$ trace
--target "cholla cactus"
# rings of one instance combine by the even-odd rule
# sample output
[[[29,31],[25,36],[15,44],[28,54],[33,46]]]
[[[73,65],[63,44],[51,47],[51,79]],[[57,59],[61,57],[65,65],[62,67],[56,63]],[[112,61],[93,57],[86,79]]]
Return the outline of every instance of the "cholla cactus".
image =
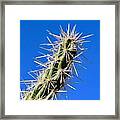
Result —
[[[56,42],[52,43],[50,39],[47,37],[49,44],[42,44],[40,45],[45,45],[52,46],[52,48],[50,49],[46,49],[42,47],[41,48],[52,52],[52,55],[47,54],[47,55],[40,56],[36,57],[34,62],[43,67],[43,69],[41,70],[30,71],[29,74],[32,75],[31,73],[37,74],[36,83],[34,84],[30,87],[28,87],[28,91],[24,93],[23,99],[26,100],[41,100],[45,99],[48,100],[54,98],[61,90],[65,85],[67,78],[71,77],[71,72],[73,68],[75,72],[78,77],[78,74],[74,64],[74,62],[81,64],[81,61],[77,61],[76,58],[83,54],[86,48],[84,48],[83,43],[88,42],[90,42],[84,39],[93,35],[92,34],[84,36],[83,37],[82,33],[76,33],[75,29],[76,27],[76,25],[74,26],[72,30],[70,30],[70,26],[68,23],[68,27],[66,32],[63,30],[61,26],[60,27],[60,35],[57,35],[52,33],[48,31],[50,35],[56,38],[57,40]],[[44,64],[39,61],[40,58],[44,58],[43,57],[47,58],[48,61],[45,63]],[[68,84],[68,86],[73,88],[73,87]]]

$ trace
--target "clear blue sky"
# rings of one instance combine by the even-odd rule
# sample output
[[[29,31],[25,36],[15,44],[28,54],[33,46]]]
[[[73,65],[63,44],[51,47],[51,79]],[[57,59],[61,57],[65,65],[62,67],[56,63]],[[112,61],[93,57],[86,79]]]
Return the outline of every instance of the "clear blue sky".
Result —
[[[48,53],[48,52],[39,48],[40,44],[43,43],[48,43],[48,40],[45,38],[48,36],[50,37],[51,41],[55,41],[56,39],[50,36],[46,30],[48,30],[54,33],[59,34],[60,30],[59,29],[59,25],[60,25],[66,30],[68,24],[70,24],[72,29],[72,27],[76,24],[77,25],[76,30],[78,32],[83,32],[83,35],[91,34],[95,35],[86,39],[91,41],[90,43],[86,43],[83,45],[89,49],[83,54],[86,58],[85,59],[82,55],[79,59],[81,59],[83,63],[83,66],[87,67],[87,70],[82,68],[79,64],[75,64],[79,75],[79,78],[75,77],[75,76],[67,82],[71,85],[77,89],[75,91],[67,86],[66,85],[67,95],[69,100],[99,100],[100,98],[100,21],[98,20],[21,20],[20,23],[20,80],[24,80],[33,79],[28,73],[29,71],[37,69],[36,64],[33,62],[35,57],[41,55],[39,52]],[[66,100],[65,94],[61,93],[62,94],[58,95],[58,99],[63,100],[61,99]],[[21,89],[23,90],[25,86],[26,85],[21,85]],[[73,83],[75,82],[80,82],[78,83]]]

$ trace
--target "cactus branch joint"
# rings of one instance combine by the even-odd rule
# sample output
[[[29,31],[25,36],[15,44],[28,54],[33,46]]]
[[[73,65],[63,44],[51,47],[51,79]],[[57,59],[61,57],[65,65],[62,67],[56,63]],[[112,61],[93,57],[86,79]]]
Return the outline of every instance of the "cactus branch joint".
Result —
[[[29,71],[28,74],[35,80],[24,81],[26,80],[20,81],[23,82],[27,87],[28,88],[24,91],[21,91],[21,99],[26,100],[53,100],[57,99],[57,95],[60,93],[66,93],[67,91],[61,89],[66,85],[72,89],[75,90],[77,89],[70,84],[66,83],[66,81],[72,77],[72,72],[74,71],[77,77],[79,76],[75,65],[74,63],[78,63],[83,69],[87,69],[87,68],[83,66],[81,61],[76,59],[76,58],[81,56],[81,55],[85,53],[87,48],[86,48],[82,45],[87,42],[92,42],[88,40],[85,39],[92,36],[93,36],[93,34],[83,35],[83,33],[77,33],[76,30],[76,26],[75,24],[71,30],[70,28],[70,24],[68,24],[67,27],[67,31],[64,31],[61,25],[60,28],[60,33],[61,34],[57,35],[47,30],[48,34],[53,37],[57,39],[56,40],[54,43],[49,37],[46,36],[48,40],[48,43],[46,43],[40,44],[40,49],[42,49],[51,52],[51,54],[53,55],[41,53],[43,54],[40,56],[35,57],[34,61],[38,66],[42,66],[42,68],[40,69]],[[43,58],[47,59],[47,62],[44,63],[40,62],[40,59]],[[43,47],[45,46],[49,46],[51,47],[50,49]],[[34,77],[35,74],[38,77]]]

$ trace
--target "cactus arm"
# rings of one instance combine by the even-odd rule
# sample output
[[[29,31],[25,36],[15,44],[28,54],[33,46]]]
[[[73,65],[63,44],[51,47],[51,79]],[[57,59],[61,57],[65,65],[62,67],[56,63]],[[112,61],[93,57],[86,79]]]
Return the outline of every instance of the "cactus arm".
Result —
[[[24,99],[27,100],[44,100],[42,99],[48,100],[56,96],[57,92],[57,91],[61,90],[64,86],[66,81],[66,78],[71,77],[70,72],[72,65],[74,69],[77,76],[78,76],[77,70],[76,69],[74,65],[74,58],[78,57],[79,56],[83,53],[83,51],[78,54],[78,44],[79,42],[83,44],[84,43],[83,40],[84,38],[92,36],[90,35],[92,34],[82,37],[82,39],[80,39],[80,37],[82,34],[83,33],[78,34],[80,33],[75,34],[75,30],[76,26],[75,24],[70,34],[70,25],[68,25],[68,29],[66,34],[61,27],[61,35],[59,36],[49,32],[49,34],[56,38],[60,40],[61,41],[57,43],[59,47],[55,48],[54,43],[52,43],[50,39],[47,37],[48,40],[52,46],[53,56],[49,56],[52,57],[52,60],[48,61],[48,65],[46,66],[45,64],[45,68],[42,72],[40,76],[37,77],[38,81],[35,86],[34,86],[32,91],[31,91],[26,94],[25,95]],[[73,87],[68,84],[69,87],[73,88]],[[40,64],[42,63],[39,63],[37,60],[38,64]],[[79,60],[78,62],[80,63]]]

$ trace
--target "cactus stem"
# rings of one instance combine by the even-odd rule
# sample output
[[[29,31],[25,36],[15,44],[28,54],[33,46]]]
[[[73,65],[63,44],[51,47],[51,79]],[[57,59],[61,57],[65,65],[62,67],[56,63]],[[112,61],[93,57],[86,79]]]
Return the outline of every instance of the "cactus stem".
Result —
[[[78,73],[76,67],[75,68],[75,63],[79,63],[79,64],[82,68],[86,69],[85,67],[81,65],[81,60],[79,60],[75,59],[82,55],[85,50],[88,50],[83,45],[83,43],[91,42],[89,40],[85,40],[85,38],[87,38],[93,35],[94,34],[85,35],[87,36],[82,36],[82,33],[76,33],[75,28],[76,30],[76,25],[73,26],[72,30],[70,30],[70,24],[68,24],[66,32],[63,29],[60,24],[60,35],[58,35],[54,34],[47,30],[49,34],[57,39],[57,41],[53,42],[51,41],[49,37],[47,37],[49,44],[40,44],[40,49],[46,50],[47,51],[51,53],[49,54],[45,54],[41,52],[38,52],[42,55],[40,56],[35,57],[34,61],[37,65],[37,67],[42,67],[42,69],[40,69],[28,72],[29,75],[36,80],[37,80],[35,84],[35,82],[28,82],[27,85],[29,85],[26,90],[22,92],[23,97],[22,95],[21,97],[26,100],[45,100],[56,99],[57,101],[57,94],[61,92],[65,93],[68,91],[62,91],[62,88],[64,88],[66,84],[66,80],[71,78],[72,77],[72,70],[74,70],[76,75],[76,77],[78,77]],[[75,88],[69,84],[66,85],[75,91],[77,89]],[[41,62],[42,58],[47,60],[47,62]],[[51,48],[46,48],[47,46],[51,46]],[[27,84],[24,81],[25,85]],[[68,98],[67,94],[66,97],[67,98]]]

